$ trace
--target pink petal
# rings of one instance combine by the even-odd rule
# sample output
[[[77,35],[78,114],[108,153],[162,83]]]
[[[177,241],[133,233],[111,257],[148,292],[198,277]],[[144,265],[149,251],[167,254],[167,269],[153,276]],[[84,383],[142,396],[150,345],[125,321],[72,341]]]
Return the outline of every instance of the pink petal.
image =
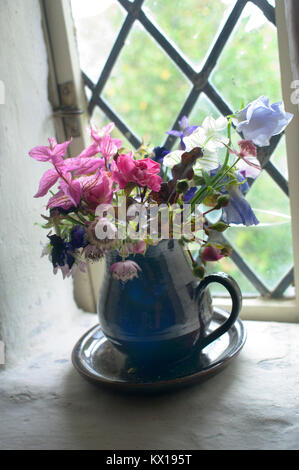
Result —
[[[69,141],[64,142],[60,144],[56,144],[53,149],[52,151],[52,155],[54,156],[61,157],[65,156],[67,148],[72,141],[72,137]]]
[[[52,207],[60,207],[64,209],[68,209],[72,207],[73,205],[72,201],[68,198],[69,197],[62,192],[64,191],[59,191],[57,194],[50,198],[47,205],[47,209],[51,208]]]
[[[74,157],[76,158],[72,158],[64,160],[66,171],[73,171],[77,172],[74,174],[82,174],[80,175],[92,173],[98,169],[104,167],[105,163],[103,158],[85,157]]]
[[[102,129],[101,131],[105,134],[111,133],[111,132],[114,128],[115,127],[115,123],[114,122],[110,122],[108,125],[103,128]]]
[[[40,181],[39,187],[37,192],[34,197],[41,197],[47,194],[48,190],[56,183],[59,177],[59,176],[55,169],[50,169],[45,172]]]
[[[78,206],[81,198],[82,190],[80,182],[76,180],[74,180],[69,183],[69,185],[66,181],[62,181],[60,187],[65,195],[67,195],[71,201],[72,201],[75,206]]]
[[[244,157],[238,162],[237,167],[239,171],[245,174],[245,177],[249,177],[254,179],[258,177],[262,169],[258,160],[256,157],[252,157],[248,156],[249,157]]]
[[[112,140],[113,144],[118,148],[116,149],[120,149],[122,146],[122,140],[118,139],[114,139],[114,137]]]
[[[92,143],[92,144],[82,151],[76,158],[82,158],[80,157],[86,158],[91,157],[95,155],[100,152],[99,151],[98,144],[96,143]]]
[[[222,255],[220,250],[213,246],[208,246],[204,248],[202,256],[202,260],[204,261],[208,261],[212,262],[213,261],[217,261],[224,257]]]
[[[110,135],[106,135],[101,141],[99,147],[100,147],[100,151],[105,158],[108,158],[116,154],[117,150],[117,148],[115,144],[114,146],[113,139],[111,139]]]
[[[143,240],[139,240],[134,246],[133,244],[133,249],[134,253],[139,254],[143,254],[146,250],[147,246],[145,241]]]
[[[29,151],[30,158],[31,157],[38,161],[47,161],[51,159],[51,150],[48,148],[50,147],[42,146],[38,146]]]

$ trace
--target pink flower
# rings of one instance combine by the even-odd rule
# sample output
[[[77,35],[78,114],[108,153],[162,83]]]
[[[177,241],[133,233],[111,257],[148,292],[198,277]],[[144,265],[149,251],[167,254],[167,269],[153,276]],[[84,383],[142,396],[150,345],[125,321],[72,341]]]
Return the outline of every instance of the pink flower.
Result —
[[[249,177],[253,179],[257,178],[259,175],[261,171],[261,167],[256,166],[256,158],[252,156],[247,156],[245,161],[245,158],[242,158],[237,164],[237,168],[242,174],[245,178]]]
[[[49,146],[40,146],[34,147],[31,151],[30,149],[29,155],[33,158],[38,161],[51,161],[55,164],[59,164],[59,163],[63,162],[63,158],[65,156],[67,148],[73,139],[71,139],[58,145],[55,138],[48,138]]]
[[[55,207],[60,207],[65,210],[67,210],[73,207],[74,206],[72,202],[68,196],[61,190],[55,194],[55,195],[50,198],[47,205],[47,209]]]
[[[50,161],[55,167],[46,171],[42,177],[40,181],[38,190],[34,197],[41,197],[45,195],[53,185],[57,182],[60,177],[66,177],[67,170],[65,167],[65,161],[67,161],[62,158],[65,156],[67,148],[69,145],[72,139],[61,144],[57,144],[56,139],[52,138],[48,138],[49,146],[38,146],[32,149],[29,153],[31,157],[38,161],[44,161],[42,162]]]
[[[41,197],[47,194],[49,190],[57,181],[59,177],[59,173],[54,169],[50,169],[45,172],[40,181],[38,190],[36,194],[33,196],[36,198]]]
[[[148,158],[144,159],[135,161],[135,168],[133,172],[133,177],[136,183],[142,186],[148,186],[152,190],[158,192],[160,189],[162,181],[162,178],[156,174],[160,172],[160,164]]]
[[[159,191],[162,183],[162,178],[157,174],[160,170],[160,164],[148,158],[140,160],[134,160],[132,151],[128,154],[123,154],[119,155],[116,162],[113,161],[111,165],[112,176],[119,185],[120,189],[124,189],[128,183],[132,182],[143,187],[147,186],[154,191]]]
[[[101,140],[99,146],[100,152],[103,156],[104,158],[108,160],[117,153],[118,149],[117,145],[114,142],[115,139],[112,139],[110,135],[105,135]]]
[[[128,256],[131,254],[144,254],[147,248],[146,242],[144,240],[140,240],[136,243],[132,243],[130,242],[125,244],[123,251],[124,253],[124,256]],[[120,250],[121,251],[122,253],[122,250]]]
[[[81,177],[78,179],[82,188],[83,196],[84,199],[87,203],[89,208],[94,209],[100,204],[111,204],[113,197],[113,192],[112,188],[113,180],[109,177],[105,171],[98,171],[95,175],[83,177]]]
[[[53,273],[56,275],[59,269],[61,270],[63,277],[63,279],[67,278],[71,276],[74,278],[76,275],[79,269],[81,272],[86,273],[87,264],[81,261],[78,262],[80,263],[74,263],[71,268],[66,264],[62,266],[58,265],[53,269]]]
[[[121,281],[126,282],[136,277],[138,277],[138,271],[142,271],[139,265],[133,261],[129,260],[125,261],[117,262],[110,266],[110,272],[111,272],[114,279],[121,280]]]
[[[73,206],[77,207],[80,203],[82,192],[81,186],[78,180],[72,178],[70,174],[65,172],[63,168],[60,168],[59,170],[55,169],[47,171],[43,176],[41,180],[38,192],[34,197],[40,197],[46,194],[49,188],[60,178],[60,182],[58,187],[60,191],[49,200],[48,203],[47,208],[54,207],[61,207],[65,209],[68,209]]]
[[[82,191],[82,187],[79,180],[77,179],[72,179],[70,175],[69,176],[68,174],[67,179],[62,179],[59,187],[63,192],[70,200],[73,204],[76,208],[79,204],[81,199]]]
[[[93,173],[99,169],[105,167],[105,162],[104,158],[95,157],[82,157],[78,156],[73,158],[69,158],[64,161],[65,167],[68,171],[74,171],[74,175],[85,175]]]
[[[98,144],[99,144],[101,139],[106,135],[110,134],[114,128],[115,126],[116,125],[112,122],[111,121],[108,125],[99,130],[95,129],[91,126],[90,129],[91,136],[94,141]]]
[[[104,138],[108,136],[112,131],[116,125],[112,122],[106,126],[99,130],[96,130],[91,127],[90,130],[92,139],[93,139],[95,143],[99,146]],[[117,150],[121,148],[122,144],[122,142],[120,139],[116,139],[112,138],[109,136],[111,138],[112,144],[114,144],[117,148]]]
[[[92,157],[99,153],[99,148],[97,143],[93,142],[92,144],[87,147],[76,157],[74,158],[85,158]]]
[[[239,147],[239,151],[235,150],[228,147],[230,153],[237,155],[240,159],[237,164],[237,167],[242,174],[246,177],[256,178],[259,174],[262,169],[259,161],[257,158],[257,148],[251,140],[240,140],[238,143]]]
[[[217,261],[224,257],[222,255],[220,250],[213,246],[208,246],[204,248],[204,249],[201,257],[203,261]]]
[[[65,160],[62,160],[62,162],[58,164],[54,164],[52,161],[54,168],[46,171],[43,175],[40,181],[38,191],[34,197],[41,197],[47,194],[49,190],[58,180],[60,178],[65,181],[71,181],[71,177],[68,171],[69,171],[65,164]]]
[[[135,244],[133,246],[133,252],[136,254],[144,254],[146,250],[147,246],[145,241],[144,240],[140,240]]]
[[[114,179],[119,185],[120,189],[124,189],[128,183],[128,182],[132,181],[132,173],[135,167],[135,163],[133,159],[133,151],[128,154],[123,154],[119,155],[116,162],[112,161],[111,166],[111,172]]]
[[[257,149],[253,142],[250,140],[240,140],[238,143],[240,150],[239,156],[240,155],[245,156],[250,155],[256,157],[257,155]]]
[[[111,203],[113,197],[112,184],[113,183],[112,179],[108,177],[106,172],[99,171],[95,174],[90,176],[83,176],[78,178],[72,179],[69,175],[66,180],[61,180],[58,193],[51,197],[48,202],[47,209],[53,207],[60,207],[66,210],[79,205],[80,201],[85,201],[90,209],[94,210],[100,203]]]

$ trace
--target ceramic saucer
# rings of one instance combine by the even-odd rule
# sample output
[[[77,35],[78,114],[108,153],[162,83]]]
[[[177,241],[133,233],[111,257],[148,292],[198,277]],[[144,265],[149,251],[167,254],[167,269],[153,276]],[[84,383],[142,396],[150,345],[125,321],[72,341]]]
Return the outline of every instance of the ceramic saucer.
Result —
[[[196,351],[189,357],[179,362],[158,367],[147,368],[133,364],[129,357],[120,352],[107,340],[98,324],[82,336],[73,349],[72,362],[77,371],[87,379],[97,384],[109,386],[124,391],[157,391],[179,387],[189,384],[203,381],[223,369],[232,359],[236,357],[246,342],[246,332],[242,321],[238,319],[229,331],[201,351]],[[209,330],[212,331],[223,323],[227,317],[229,313],[214,307],[214,315]]]

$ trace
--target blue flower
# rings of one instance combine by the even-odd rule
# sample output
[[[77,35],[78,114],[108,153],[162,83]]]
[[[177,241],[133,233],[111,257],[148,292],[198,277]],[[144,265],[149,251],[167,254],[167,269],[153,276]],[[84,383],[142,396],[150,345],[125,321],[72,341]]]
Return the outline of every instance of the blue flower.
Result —
[[[192,134],[199,126],[190,126],[189,123],[187,116],[183,116],[181,120],[179,122],[180,129],[179,131],[175,130],[167,131],[166,134],[181,138],[180,139],[181,145],[181,150],[185,150],[186,147],[183,141],[183,138]]]
[[[261,147],[270,145],[270,139],[272,136],[280,134],[287,126],[293,117],[293,114],[285,112],[283,102],[278,102],[270,105],[269,98],[262,96],[251,103],[235,115],[235,123],[237,126],[237,131],[242,132],[244,139],[253,141],[254,144]]]
[[[165,148],[166,147],[160,147],[158,146],[153,149],[154,153],[154,156],[153,160],[157,162],[159,161],[163,161],[163,159],[170,151]]]
[[[246,179],[242,176],[241,172],[237,172],[236,175],[238,182],[243,184],[230,184],[226,189],[224,188],[219,191],[223,194],[229,194],[230,197],[228,205],[222,208],[222,221],[229,225],[232,224],[250,226],[260,224],[252,209],[249,203],[245,198],[245,194],[246,195],[250,188],[248,183]],[[220,167],[216,170],[212,170],[209,174],[213,177],[217,174],[220,168]],[[229,177],[223,178],[223,182],[228,181]]]
[[[78,225],[72,228],[71,233],[71,240],[69,244],[70,248],[74,250],[85,246],[88,244],[85,239],[85,230],[82,226]]]
[[[52,249],[51,252],[51,259],[54,269],[59,268],[57,267],[68,269],[66,270],[71,270],[75,262],[75,258],[74,255],[75,249],[84,246],[84,233],[82,233],[83,227],[76,226],[72,229],[71,236],[71,242],[67,242],[57,235],[48,235]]]
[[[54,268],[58,266],[63,267],[66,263],[66,259],[69,258],[68,260],[71,264],[72,265],[74,261],[74,259],[71,255],[67,257],[68,253],[68,247],[66,242],[59,236],[55,234],[53,235],[48,235],[49,240],[50,238],[50,243],[52,247],[51,256],[52,263]]]
[[[228,205],[223,209],[222,221],[229,225],[232,224],[241,224],[247,226],[260,224],[254,213],[250,205],[241,192],[237,185],[230,188],[228,192],[230,196],[230,200]]]
[[[249,191],[249,185],[246,179],[238,172],[237,174],[237,178],[241,185],[234,184],[230,185],[227,189],[227,193],[229,194],[230,198],[229,202],[227,206],[223,207],[222,220],[227,224],[235,224],[239,225],[241,224],[247,226],[256,225],[260,224],[254,213],[249,203],[245,198],[245,194]]]
[[[197,190],[197,187],[192,187],[186,191],[185,195],[184,202],[189,203],[191,199],[192,199]]]

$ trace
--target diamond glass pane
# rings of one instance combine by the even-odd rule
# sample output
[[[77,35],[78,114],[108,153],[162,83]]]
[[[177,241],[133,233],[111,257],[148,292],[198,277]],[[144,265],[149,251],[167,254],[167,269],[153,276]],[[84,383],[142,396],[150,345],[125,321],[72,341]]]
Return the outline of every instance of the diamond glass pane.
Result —
[[[95,128],[100,129],[102,128],[111,122],[111,121],[99,107],[96,107],[93,113],[92,118],[92,123]],[[123,146],[126,149],[132,150],[132,145],[127,138],[130,135],[126,135],[120,132],[117,128],[118,127],[114,127],[113,131],[111,132],[111,136],[114,138],[122,140]]]
[[[244,258],[251,268],[262,280],[268,288],[272,289],[287,272],[291,267],[293,263],[290,210],[288,198],[273,181],[267,173],[263,171],[254,184],[248,194],[247,198],[260,222],[257,226],[245,227],[232,227],[226,233],[227,238]]]
[[[243,296],[246,297],[257,296],[258,292],[255,288],[246,277],[238,268],[233,262],[230,258],[225,258],[215,263],[210,263],[207,269],[207,273],[210,274],[220,272],[224,272],[228,274],[234,278],[240,287]],[[221,297],[225,296],[226,297],[229,295],[226,289],[220,285],[216,284],[211,284],[210,288],[212,295],[221,296]]]
[[[182,52],[197,68],[202,63],[216,36],[217,32],[226,16],[230,6],[234,4],[236,0],[183,0],[165,0],[161,1],[153,0],[146,0],[144,6],[144,10],[148,12],[149,16],[153,18],[167,35],[176,45]]]
[[[280,74],[277,39],[276,27],[268,21],[259,8],[249,2],[244,9],[240,19],[232,35],[220,57],[218,64],[211,78],[212,82],[230,104],[234,110],[240,109],[242,101],[248,103],[253,100],[262,95],[268,96],[272,102],[281,100],[281,89]]]
[[[114,136],[126,135],[132,145],[124,138],[125,146],[139,145],[137,137],[153,145],[158,145],[165,141],[165,132],[185,114],[189,115],[191,124],[200,124],[207,115],[230,114],[230,108],[234,110],[261,95],[267,95],[272,102],[281,100],[279,65],[276,29],[266,18],[262,12],[263,6],[271,17],[270,5],[274,6],[274,0],[260,0],[260,9],[248,0],[218,0],[214,2],[191,0],[165,0],[161,2],[153,0],[102,0],[88,0],[88,5],[92,8],[105,10],[120,5],[110,17],[104,14],[93,24],[93,18],[83,24],[85,30],[97,30],[101,20],[111,29],[115,42],[111,41],[99,63],[98,52],[87,34],[78,34],[79,47],[87,54],[81,61],[87,87],[93,121],[100,127],[109,120],[115,120],[119,129]],[[295,295],[292,283],[292,260],[290,216],[288,195],[285,139],[282,137],[277,147],[269,147],[269,155],[263,162],[271,160],[250,190],[247,197],[261,222],[260,226],[250,228],[234,227],[225,233],[226,240],[234,245],[233,257],[208,266],[209,272],[224,271],[232,275],[240,285],[244,295],[263,295],[272,296]],[[208,72],[207,81],[197,81],[196,71]],[[236,147],[240,136],[233,130],[233,143]],[[85,3],[80,11],[93,11]],[[94,63],[88,65],[87,57],[93,57]],[[172,145],[173,141],[167,137],[167,145]],[[81,4],[81,0],[71,0],[75,4]],[[128,135],[130,128],[134,134]],[[143,2],[143,9],[138,12]],[[85,40],[85,50],[82,44]]]
[[[277,167],[282,175],[287,179],[288,179],[288,173],[287,156],[287,152],[285,138],[283,135],[276,149],[271,158],[271,162]]]
[[[166,130],[171,129],[173,118],[184,101],[191,87],[186,78],[142,27],[136,22],[128,37],[114,69],[103,91],[104,97],[136,133],[141,138],[153,145],[161,145]]]
[[[190,115],[190,123],[192,123],[192,125],[201,125],[206,117],[206,116],[210,115],[217,119],[220,115],[219,111],[217,109],[213,103],[202,93],[196,103]]]
[[[124,11],[116,0],[102,0],[98,1],[92,0],[71,0],[72,10],[76,31],[80,63],[82,70],[88,75],[91,80],[96,81],[99,75],[99,72],[104,66],[110,51],[113,45],[124,18]]]

